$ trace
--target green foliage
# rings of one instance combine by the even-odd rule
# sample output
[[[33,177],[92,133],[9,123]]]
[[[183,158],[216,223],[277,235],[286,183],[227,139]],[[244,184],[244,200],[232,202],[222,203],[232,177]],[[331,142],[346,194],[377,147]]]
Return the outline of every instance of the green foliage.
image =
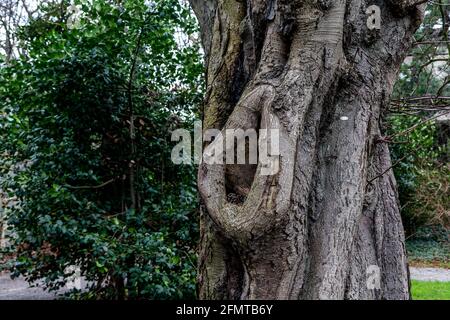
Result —
[[[422,226],[437,225],[449,228],[449,192],[450,178],[448,162],[442,161],[448,151],[446,145],[440,145],[439,135],[443,133],[435,121],[424,121],[436,116],[442,106],[446,106],[447,102],[437,97],[447,97],[450,93],[448,75],[449,71],[448,55],[450,48],[444,40],[441,45],[435,44],[441,39],[448,40],[448,26],[442,19],[442,6],[430,4],[426,11],[425,20],[415,36],[417,44],[426,41],[433,43],[414,46],[405,62],[401,68],[400,76],[394,88],[393,98],[396,103],[391,109],[392,113],[388,120],[388,135],[396,137],[390,146],[394,164],[394,171],[397,179],[403,220],[408,235],[415,234]]]
[[[16,257],[12,270],[15,275],[23,274],[31,281],[43,278],[48,289],[59,289],[70,275],[67,267],[77,265],[90,285],[88,292],[72,292],[72,297],[85,298],[153,299],[190,298],[195,297],[195,245],[197,238],[195,167],[175,167],[170,161],[170,131],[181,126],[190,126],[200,102],[202,67],[197,43],[185,40],[196,36],[196,23],[188,8],[176,0],[158,0],[149,5],[143,0],[94,0],[91,5],[85,0],[76,2],[82,6],[82,17],[76,29],[67,26],[68,15],[59,6],[49,5],[41,8],[43,14],[19,31],[25,56],[0,70],[0,136],[6,143],[1,146],[2,188],[12,196],[18,196],[18,204],[7,210],[10,227],[14,233],[10,250]]]
[[[393,162],[401,161],[395,169],[399,182],[400,194],[408,194],[414,191],[417,187],[417,183],[420,167],[432,168],[437,160],[439,153],[436,144],[436,126],[431,122],[430,124],[419,127],[407,135],[397,138],[396,143],[391,146]],[[390,117],[390,133],[395,135],[396,133],[403,132],[411,127],[419,124],[423,119],[419,116],[409,116],[395,115]]]
[[[411,261],[423,263],[431,265],[435,264],[444,265],[450,265],[450,233],[448,229],[437,226],[432,227],[422,227],[414,236],[412,240],[408,241],[406,245],[409,255]]]
[[[431,282],[417,281],[413,280],[411,286],[412,296],[413,300],[450,300],[450,282]]]
[[[445,152],[438,142],[436,125],[432,122],[423,125],[419,125],[423,120],[420,116],[414,116],[395,115],[390,117],[390,134],[400,133],[416,125],[416,129],[404,136],[398,137],[391,147],[393,161],[396,165],[394,171],[397,178],[400,199],[403,209],[402,213],[405,227],[408,233],[413,233],[423,225],[438,224],[444,226],[449,226],[448,216],[449,204],[448,192],[449,193],[450,177],[448,165],[440,163],[439,158]]]

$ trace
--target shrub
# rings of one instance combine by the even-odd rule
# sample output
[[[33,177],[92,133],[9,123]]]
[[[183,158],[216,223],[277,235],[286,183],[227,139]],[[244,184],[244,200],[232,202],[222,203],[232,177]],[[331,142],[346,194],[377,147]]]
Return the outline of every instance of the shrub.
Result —
[[[153,1],[149,7],[144,0],[95,0],[93,5],[81,0],[83,16],[77,29],[68,28],[65,13],[52,5],[42,8],[43,15],[22,28],[20,34],[26,55],[1,70],[0,83],[1,136],[3,141],[1,167],[3,173],[2,188],[19,199],[19,203],[7,210],[9,224],[14,232],[9,250],[17,256],[10,269],[15,276],[24,275],[30,281],[43,279],[47,289],[55,290],[64,285],[73,272],[72,266],[78,266],[88,285],[87,291],[70,293],[77,298],[158,299],[191,298],[195,296],[196,243],[198,229],[196,215],[197,199],[195,183],[195,167],[176,167],[170,163],[170,133],[176,126],[189,126],[196,115],[196,106],[200,103],[202,67],[197,42],[180,43],[182,38],[195,37],[196,24],[187,7],[174,0]]]

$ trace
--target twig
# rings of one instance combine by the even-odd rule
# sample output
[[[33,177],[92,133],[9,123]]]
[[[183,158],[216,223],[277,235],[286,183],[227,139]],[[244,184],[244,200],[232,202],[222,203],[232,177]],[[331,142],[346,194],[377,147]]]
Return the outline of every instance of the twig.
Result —
[[[392,142],[394,138],[405,135],[413,131],[419,127],[435,119],[450,113],[450,111],[442,113],[440,113],[430,118],[420,122],[413,126],[401,132],[395,134],[386,138]]]
[[[399,164],[405,159],[406,159],[408,155],[405,155],[405,156],[398,160],[392,165],[387,169],[375,177],[368,181],[367,185],[371,184],[371,183],[385,175],[388,172]]]
[[[95,186],[77,186],[65,185],[66,188],[78,190],[79,189],[100,189],[114,182],[115,180],[116,179],[112,179],[108,181],[99,185]]]

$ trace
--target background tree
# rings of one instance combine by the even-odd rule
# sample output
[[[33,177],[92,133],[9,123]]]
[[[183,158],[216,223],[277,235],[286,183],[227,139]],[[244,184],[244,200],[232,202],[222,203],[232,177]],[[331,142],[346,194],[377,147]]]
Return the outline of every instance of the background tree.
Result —
[[[264,177],[259,174],[260,167],[240,166],[201,165],[199,173],[199,186],[205,208],[202,218],[199,280],[201,298],[229,299],[409,299],[408,273],[403,231],[395,181],[384,127],[383,114],[389,107],[389,99],[399,70],[423,17],[423,1],[368,1],[362,0],[338,1],[256,1],[190,0],[200,22],[207,61],[207,99],[204,118],[206,128],[230,129],[237,128],[275,128],[281,131],[281,170],[276,176]],[[369,30],[367,8],[375,3],[381,10],[381,30]],[[373,290],[367,285],[367,271],[370,266],[378,266],[381,273],[380,288]],[[228,201],[234,193],[240,194],[241,204]]]
[[[450,216],[449,189],[450,181],[448,157],[449,153],[448,142],[449,135],[448,122],[438,120],[450,116],[449,97],[449,34],[448,36],[450,6],[448,1],[442,1],[438,3],[432,3],[427,7],[424,22],[416,34],[414,44],[403,66],[393,94],[388,122],[395,167],[395,173],[398,179],[400,199],[403,209],[402,213],[408,235],[413,237],[424,225],[450,228]]]

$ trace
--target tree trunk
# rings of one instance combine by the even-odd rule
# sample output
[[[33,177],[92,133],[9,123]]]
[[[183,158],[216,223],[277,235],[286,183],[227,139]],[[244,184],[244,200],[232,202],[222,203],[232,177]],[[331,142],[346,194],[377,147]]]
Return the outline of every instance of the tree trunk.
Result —
[[[199,165],[199,188],[203,203],[201,221],[201,242],[199,272],[199,296],[204,299],[410,299],[409,282],[403,230],[388,146],[382,140],[382,115],[387,105],[400,66],[411,44],[413,35],[421,21],[424,8],[409,0],[190,0],[200,23],[207,64],[207,99],[204,116],[204,129],[268,128],[280,130],[280,171],[274,176],[260,175],[261,165]],[[381,29],[369,28],[367,8],[374,4],[381,9]],[[240,201],[231,201],[231,195],[237,195]],[[380,273],[378,287],[377,269]]]

